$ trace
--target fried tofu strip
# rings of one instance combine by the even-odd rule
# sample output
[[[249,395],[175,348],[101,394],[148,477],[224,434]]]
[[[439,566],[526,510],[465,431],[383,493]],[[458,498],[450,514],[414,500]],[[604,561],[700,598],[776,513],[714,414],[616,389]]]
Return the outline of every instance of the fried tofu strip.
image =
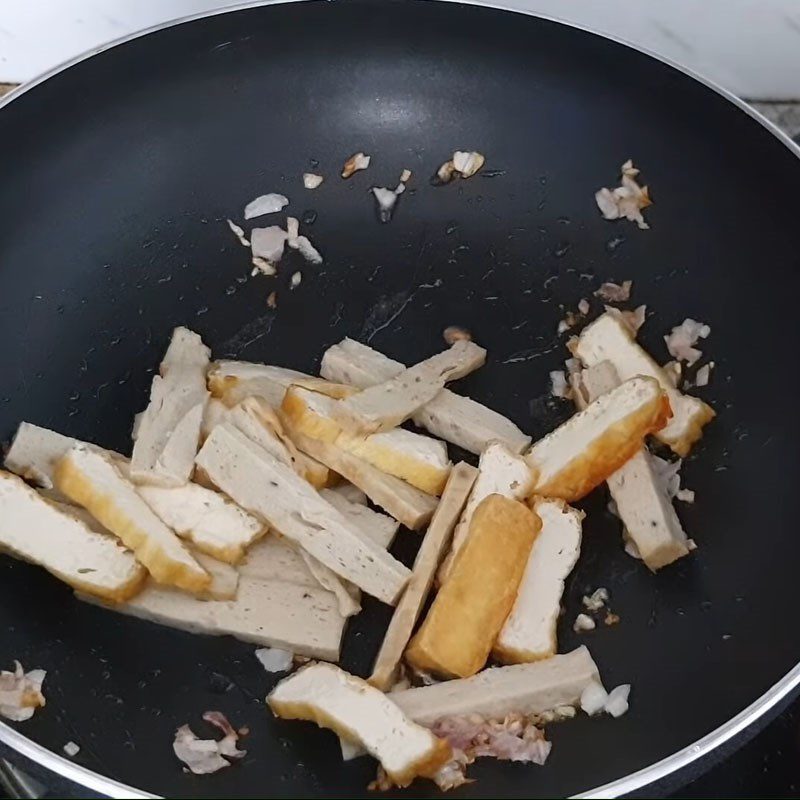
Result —
[[[305,585],[277,580],[262,580],[241,574],[236,598],[229,600],[206,600],[150,582],[137,596],[122,604],[104,605],[107,609],[174,628],[207,635],[229,635],[246,642],[288,650],[296,654],[333,661],[338,660],[346,619],[339,614],[335,596],[316,585]],[[86,595],[79,595],[81,599],[90,600]]]
[[[302,668],[279,683],[266,699],[276,717],[312,721],[335,732],[348,741],[362,746],[379,761],[392,781],[399,786],[407,786],[418,776],[431,776],[452,757],[452,751],[446,741],[437,737],[429,730],[411,721],[387,696],[364,681],[330,664],[316,663]]]
[[[265,520],[283,535],[295,542],[342,578],[349,581],[368,593],[389,604],[394,604],[410,576],[410,571],[366,536],[291,469],[232,427],[223,424],[213,430],[197,457],[197,462],[217,485],[245,509]]]
[[[416,557],[410,581],[396,608],[377,656],[369,682],[383,691],[388,691],[394,682],[403,653],[428,596],[436,570],[478,474],[477,470],[463,461],[454,467]]]
[[[470,341],[457,341],[451,348],[411,367],[385,382],[374,385],[338,402],[334,410],[334,417],[345,431],[357,434],[366,434],[389,430],[400,425],[431,400],[444,388],[446,382],[460,378],[483,365],[487,351]]]
[[[574,354],[589,368],[603,361],[610,361],[622,382],[637,376],[648,376],[658,381],[663,391],[667,394],[672,411],[672,417],[668,424],[656,433],[657,437],[679,455],[685,457],[690,451],[692,446],[702,435],[702,428],[716,416],[714,410],[701,400],[684,394],[677,390],[665,372],[645,350],[636,342],[635,335],[621,320],[607,312],[583,330],[574,348]]]
[[[450,550],[438,571],[438,581],[441,585],[447,580],[455,557],[465,542],[470,528],[470,521],[475,510],[482,501],[491,494],[499,494],[514,500],[525,500],[533,490],[534,476],[524,459],[520,456],[510,451],[502,443],[492,442],[481,455],[479,463],[479,473],[463,513],[456,528]]]
[[[130,468],[131,479],[136,483],[173,487],[182,486],[189,482],[194,468],[194,460],[199,444],[202,421],[208,397],[206,386],[206,374],[209,364],[210,352],[198,335],[180,326],[175,330],[160,369],[160,374],[154,377],[151,388],[150,401],[137,425]]]
[[[116,536],[135,553],[137,559],[159,583],[174,585],[189,592],[201,593],[207,590],[212,578],[198,563],[176,535],[151,509],[110,458],[77,444],[57,463],[54,476],[56,488],[74,503],[84,508],[105,528]]]
[[[406,651],[406,661],[417,669],[448,677],[467,677],[476,673],[484,666],[496,638],[513,605],[531,548],[541,526],[539,518],[522,503],[497,495],[489,495],[477,508],[472,516],[469,534],[453,565],[449,578],[436,596],[425,620]]]
[[[289,432],[298,447],[304,452],[325,464],[364,492],[372,502],[381,507],[390,515],[412,530],[418,530],[429,522],[437,505],[437,498],[427,494],[396,477],[382,472],[367,462],[331,444],[306,436],[290,427]]]
[[[190,482],[184,486],[173,488],[140,485],[135,487],[137,492],[164,523],[175,530],[179,536],[190,541],[196,549],[222,561],[235,564],[241,557],[246,547],[263,533],[263,524],[215,491]],[[19,427],[6,458],[6,467],[46,489],[52,489],[56,464],[76,445],[105,456],[113,462],[124,478],[128,478],[129,462],[124,456],[23,421]],[[59,499],[68,500],[62,494]]]
[[[670,417],[669,401],[656,380],[648,377],[635,377],[622,384],[611,392],[600,397],[531,447],[524,458],[536,476],[533,493],[547,497],[558,497],[568,502],[578,501],[604,481],[640,450],[646,436],[662,429]]]
[[[591,683],[600,683],[599,671],[587,648],[582,646],[570,652],[537,662],[486,669],[471,677],[393,692],[390,697],[410,718],[428,727],[441,718],[478,715],[486,719],[503,719],[506,715],[515,713],[529,716],[542,714],[564,706],[579,706],[582,691]]]
[[[491,441],[501,442],[511,451],[518,454],[528,447],[531,441],[515,424],[495,411],[467,397],[456,394],[445,388],[412,415],[413,422],[436,437],[452,443],[479,456]],[[329,348],[322,358],[321,375],[331,381],[348,384],[363,389],[394,378],[406,369],[404,365],[355,340],[347,338]]]
[[[641,447],[635,455],[607,479],[607,484],[625,531],[635,544],[643,560],[650,570],[655,571],[688,554],[692,549],[666,489],[657,478],[653,467],[652,458],[646,447]],[[583,408],[596,398],[614,389],[620,382],[613,365],[606,361],[584,370],[573,381],[573,395],[577,408]]]
[[[327,467],[299,450],[286,432],[276,411],[259,397],[249,397],[229,410],[226,421],[256,443],[265,449],[277,459],[291,467],[314,487],[319,489],[333,485],[338,481],[338,476]]]
[[[81,591],[116,602],[121,602],[135,595],[141,588],[147,576],[146,570],[139,564],[131,551],[123,547],[117,539],[98,530],[78,514],[70,513],[69,507],[45,499],[16,476],[0,470],[0,550],[40,566],[64,582]]]
[[[583,512],[570,507],[560,499],[535,498],[531,506],[542,522],[542,528],[532,547],[514,605],[499,634],[493,648],[493,653],[498,660],[505,663],[529,662],[549,658],[557,652],[557,625],[566,578],[575,566],[580,553]]]
[[[382,471],[400,478],[428,494],[440,495],[452,466],[448,457],[446,445],[442,442],[401,428],[395,428],[384,432],[362,436],[343,431],[335,418],[336,400],[300,386],[290,386],[284,397],[281,408],[282,414],[294,429],[306,435],[334,445],[368,462]]]

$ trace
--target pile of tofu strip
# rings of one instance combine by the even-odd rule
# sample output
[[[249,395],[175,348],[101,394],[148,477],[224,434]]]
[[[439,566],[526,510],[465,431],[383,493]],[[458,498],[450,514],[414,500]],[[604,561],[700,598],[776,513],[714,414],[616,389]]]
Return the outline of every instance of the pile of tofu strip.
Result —
[[[281,681],[267,700],[277,716],[315,720],[339,733],[345,754],[367,751],[380,761],[389,784],[406,785],[417,776],[436,777],[454,758],[450,744],[431,730],[443,718],[475,716],[502,720],[510,714],[540,715],[580,704],[583,693],[601,686],[597,668],[585,647],[558,656],[556,629],[564,583],[579,557],[583,513],[570,505],[607,482],[627,537],[653,572],[687,554],[693,548],[651,463],[645,440],[652,435],[684,457],[715,413],[708,405],[677,390],[664,370],[643,350],[620,317],[606,313],[587,326],[571,347],[582,368],[572,376],[576,414],[535,444],[510,419],[444,386],[483,366],[487,351],[466,339],[410,367],[348,338],[325,351],[319,377],[281,367],[235,361],[214,361],[199,335],[177,327],[152,385],[148,405],[133,423],[131,457],[25,422],[20,424],[0,472],[0,550],[41,566],[72,587],[80,598],[126,614],[198,633],[224,635],[317,660]],[[371,676],[365,681],[336,667],[348,618],[360,612],[362,592],[395,607]],[[410,570],[388,551],[401,524],[421,537],[418,554]],[[446,441],[479,456],[478,467],[449,461]],[[405,669],[440,681],[429,686],[401,688]],[[434,598],[423,621],[419,618],[431,594]],[[408,420],[427,434],[401,427]]]

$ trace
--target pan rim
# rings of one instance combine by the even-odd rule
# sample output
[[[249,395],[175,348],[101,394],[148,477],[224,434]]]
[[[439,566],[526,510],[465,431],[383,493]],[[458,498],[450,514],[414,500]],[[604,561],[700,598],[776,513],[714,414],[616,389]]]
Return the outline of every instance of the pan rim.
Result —
[[[631,774],[577,794],[576,798],[605,798],[622,796],[661,780],[707,755],[742,732],[766,714],[800,686],[800,662],[758,698],[736,715],[693,743]],[[641,53],[678,71],[715,92],[752,118],[779,140],[792,153],[800,159],[800,145],[746,101],[705,76],[668,58],[618,36],[547,14],[508,7],[493,0],[424,0],[488,8],[498,11],[533,17],[591,34]],[[92,771],[46,748],[0,720],[0,742],[24,757],[83,787],[113,798],[156,798],[160,797]],[[189,22],[262,6],[304,2],[313,0],[245,0],[236,4],[180,17],[139,30],[90,49],[47,70],[16,88],[0,99],[1,110],[37,86],[71,67],[113,48],[144,36]]]

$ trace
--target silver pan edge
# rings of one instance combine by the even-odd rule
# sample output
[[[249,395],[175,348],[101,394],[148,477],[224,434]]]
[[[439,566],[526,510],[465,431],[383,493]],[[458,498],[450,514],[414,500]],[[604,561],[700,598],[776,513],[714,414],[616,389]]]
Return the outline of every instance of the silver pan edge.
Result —
[[[744,731],[796,690],[800,684],[800,664],[798,664],[760,697],[734,717],[692,744],[663,759],[627,776],[575,795],[579,798],[597,799],[623,796],[667,777],[709,754]],[[34,742],[12,727],[0,721],[0,741],[14,751],[62,777],[92,791],[114,798],[153,798],[157,796],[121,783],[82,767]],[[438,0],[486,7],[501,11],[535,17],[589,33],[640,52],[681,72],[717,93],[763,126],[796,156],[800,159],[800,146],[773,123],[736,95],[702,75],[654,52],[618,37],[549,15],[509,8],[497,3],[480,0]],[[253,0],[168,21],[117,39],[79,55],[45,72],[11,92],[0,100],[0,110],[31,89],[63,71],[100,53],[148,34],[188,22],[260,6],[305,1],[301,0]]]

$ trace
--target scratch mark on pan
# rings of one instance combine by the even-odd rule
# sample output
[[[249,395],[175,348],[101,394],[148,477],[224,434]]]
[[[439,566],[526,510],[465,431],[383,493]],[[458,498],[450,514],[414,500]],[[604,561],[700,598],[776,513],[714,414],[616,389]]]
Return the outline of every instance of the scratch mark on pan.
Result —
[[[422,284],[412,291],[401,291],[389,297],[381,297],[368,313],[361,330],[359,338],[369,345],[376,334],[385,329],[394,322],[413,301],[420,290],[437,288],[442,285],[441,279],[437,279],[432,283]]]
[[[666,39],[676,44],[688,54],[694,54],[694,47],[677,34],[677,33],[667,26],[656,20],[652,20],[653,27]]]
[[[555,345],[547,348],[541,349],[533,348],[515,352],[501,362],[503,365],[526,362],[550,353],[556,349]]]
[[[236,334],[222,345],[225,356],[233,358],[239,356],[241,352],[254,343],[262,338],[270,332],[275,316],[274,312],[259,317],[247,324]]]

